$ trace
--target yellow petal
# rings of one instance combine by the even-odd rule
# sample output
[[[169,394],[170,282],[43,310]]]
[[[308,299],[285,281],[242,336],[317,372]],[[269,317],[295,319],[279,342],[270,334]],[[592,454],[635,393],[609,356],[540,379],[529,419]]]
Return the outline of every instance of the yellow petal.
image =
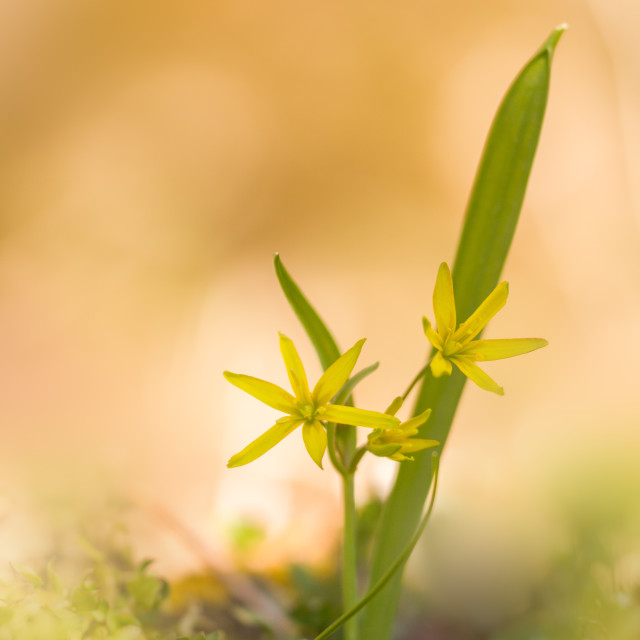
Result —
[[[423,329],[426,336],[433,347],[441,351],[443,347],[443,341],[441,336],[433,329],[429,320],[424,316],[422,320],[423,324]]]
[[[280,349],[287,371],[291,386],[297,399],[304,404],[310,404],[311,400],[306,374],[302,363],[298,353],[292,341],[287,337],[280,333]]]
[[[499,395],[504,395],[504,390],[487,374],[468,358],[454,357],[452,360],[460,370],[467,377],[480,387],[484,389],[495,393]]]
[[[414,438],[412,438],[405,441],[402,446],[402,453],[412,453],[426,449],[426,448],[435,447],[439,445],[439,441]]]
[[[297,411],[296,401],[294,397],[282,388],[272,383],[260,379],[245,375],[225,371],[223,374],[226,380],[269,406],[286,413],[291,414]]]
[[[321,406],[330,401],[345,383],[354,368],[364,343],[366,339],[361,339],[357,343],[341,356],[329,367],[325,371],[318,381],[313,391],[313,400],[316,406]]]
[[[502,359],[512,357],[530,352],[545,346],[549,343],[545,339],[532,338],[530,339],[500,339],[478,340],[472,342],[461,352],[466,356],[468,356],[477,361],[485,361]]]
[[[400,462],[405,461],[414,461],[414,458],[410,456],[406,456],[401,453],[397,453],[389,456],[389,459]]]
[[[450,375],[452,371],[452,366],[448,359],[445,359],[439,350],[435,355],[431,362],[430,368],[432,373],[435,378],[440,377],[444,375]]]
[[[238,467],[250,463],[272,448],[299,426],[302,424],[302,420],[294,419],[284,421],[280,421],[238,453],[231,457],[226,467]]]
[[[508,295],[508,282],[503,282],[498,285],[471,315],[466,321],[462,323],[455,333],[453,339],[459,342],[465,342],[474,338],[486,325],[493,316],[505,305]]]
[[[307,451],[316,464],[322,469],[322,459],[327,446],[327,435],[322,425],[317,421],[310,424],[305,423],[302,430],[303,438]]]
[[[400,429],[404,431],[410,431],[417,428],[427,421],[431,413],[431,409],[430,408],[412,418],[404,422],[400,425]]]
[[[389,428],[391,429],[378,430],[368,437],[370,442],[374,442],[378,444],[400,444],[407,439],[407,434],[402,430],[398,428]]]
[[[397,453],[401,451],[403,445],[397,444],[380,443],[375,441],[371,442],[371,440],[367,445],[368,450],[375,455],[379,457],[390,457]]]
[[[320,414],[321,419],[336,423],[373,428],[395,428],[400,424],[400,420],[393,416],[373,411],[344,406],[334,405],[326,405]]]
[[[445,338],[456,329],[456,314],[453,284],[451,273],[447,264],[444,262],[440,265],[439,269],[433,295],[433,304],[437,329],[438,333]]]

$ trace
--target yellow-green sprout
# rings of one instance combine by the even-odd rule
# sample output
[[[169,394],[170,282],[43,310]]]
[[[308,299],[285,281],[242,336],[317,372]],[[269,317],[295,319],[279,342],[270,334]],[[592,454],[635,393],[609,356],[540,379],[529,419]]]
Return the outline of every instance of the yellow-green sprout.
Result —
[[[280,348],[294,396],[273,383],[249,376],[225,371],[223,375],[231,383],[266,404],[287,414],[276,421],[275,425],[229,460],[227,467],[241,466],[253,461],[268,451],[301,425],[304,444],[313,461],[322,469],[322,459],[327,446],[327,436],[323,422],[329,422],[380,429],[397,427],[400,422],[396,417],[378,412],[331,404],[330,401],[347,381],[357,361],[365,339],[359,341],[341,356],[324,372],[311,392],[309,388],[305,371],[297,351],[292,341],[280,333]]]
[[[368,436],[367,449],[376,456],[389,458],[396,461],[413,460],[412,456],[406,454],[414,453],[428,448],[437,446],[439,441],[415,438],[418,433],[418,427],[425,423],[431,413],[431,408],[422,413],[402,423],[397,428],[383,429],[378,429]]]
[[[505,305],[508,295],[508,282],[502,282],[495,288],[465,322],[457,326],[455,303],[452,277],[447,263],[442,263],[439,269],[433,295],[433,304],[436,323],[435,331],[427,318],[423,317],[423,327],[428,340],[437,351],[430,365],[432,373],[435,377],[452,374],[452,362],[465,375],[481,388],[503,396],[504,390],[493,379],[475,364],[476,361],[487,361],[507,358],[527,353],[547,345],[548,341],[538,338],[473,340],[481,331],[495,314]]]

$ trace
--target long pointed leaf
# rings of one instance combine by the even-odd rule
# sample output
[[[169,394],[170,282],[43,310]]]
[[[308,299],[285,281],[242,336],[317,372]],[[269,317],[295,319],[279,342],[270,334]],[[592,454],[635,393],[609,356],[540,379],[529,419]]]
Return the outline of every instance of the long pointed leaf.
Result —
[[[497,283],[513,237],[538,142],[548,95],[551,61],[555,47],[566,26],[556,28],[540,49],[524,67],[507,92],[497,112],[487,139],[469,202],[453,272],[457,312],[460,321],[466,319]],[[383,510],[372,561],[371,585],[382,576],[414,531],[430,487],[431,455],[417,454],[414,462],[401,464],[396,482]],[[430,407],[434,410],[427,426],[429,436],[445,444],[466,379],[456,370],[451,376],[437,379],[427,372],[417,401],[416,414]],[[397,575],[362,613],[361,628],[362,638],[369,640],[386,640],[391,636],[401,585],[401,576]]]
[[[379,364],[378,361],[353,375],[342,387],[333,401],[333,404],[337,404],[339,405],[344,404],[353,390],[361,381],[372,373],[378,368]]]
[[[277,252],[274,257],[275,270],[283,292],[307,333],[315,348],[324,371],[340,357],[340,351],[334,339],[325,324],[288,273],[283,264]]]
[[[277,252],[274,257],[275,270],[283,292],[300,321],[314,346],[324,370],[333,364],[340,356],[340,351],[333,337],[323,321],[286,270]],[[356,447],[356,436],[354,427],[341,426],[336,433],[337,442],[346,460],[350,459]],[[352,398],[348,398],[346,404],[353,406]]]

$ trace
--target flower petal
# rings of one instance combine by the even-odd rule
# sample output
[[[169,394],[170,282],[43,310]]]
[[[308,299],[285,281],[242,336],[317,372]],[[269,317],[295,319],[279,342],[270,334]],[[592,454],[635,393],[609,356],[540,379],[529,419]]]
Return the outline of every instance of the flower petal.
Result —
[[[466,356],[470,356],[473,360],[480,361],[486,361],[502,359],[512,357],[530,352],[545,346],[549,343],[545,339],[532,338],[530,339],[500,339],[478,340],[472,342],[461,352]]]
[[[336,423],[373,428],[397,428],[400,423],[399,419],[393,416],[373,411],[344,406],[334,405],[328,405],[324,406],[319,415],[321,419]]]
[[[402,445],[397,443],[385,443],[374,441],[370,441],[367,445],[368,450],[373,454],[379,457],[390,457],[396,454],[402,450]]]
[[[439,441],[415,438],[412,438],[405,441],[402,445],[402,453],[411,453],[426,449],[426,448],[435,447],[439,445]]]
[[[439,350],[443,350],[443,342],[442,338],[432,327],[430,322],[424,315],[422,320],[424,333],[433,347]]]
[[[486,325],[489,321],[506,303],[508,295],[508,282],[501,282],[469,317],[466,321],[462,323],[455,333],[453,339],[460,342],[465,342],[474,338]]]
[[[432,410],[430,408],[412,418],[402,423],[399,428],[406,432],[416,429],[428,420]]]
[[[364,343],[366,339],[361,339],[352,347],[337,359],[331,366],[327,368],[318,381],[313,391],[313,400],[316,406],[321,406],[329,402],[345,383],[354,368]]]
[[[441,352],[439,350],[432,360],[430,365],[431,371],[434,377],[440,377],[444,375],[450,375],[452,371],[452,366],[448,359],[445,359]]]
[[[304,404],[310,404],[311,400],[306,374],[302,363],[298,353],[292,341],[287,337],[280,333],[280,349],[284,361],[291,386],[297,399]]]
[[[303,439],[308,453],[316,464],[322,469],[322,459],[327,446],[327,434],[320,422],[316,421],[310,424],[304,423],[302,431]]]
[[[467,377],[480,387],[486,390],[491,391],[500,395],[504,395],[504,390],[494,380],[472,361],[468,358],[454,357],[452,360],[460,370]]]
[[[400,444],[408,437],[398,428],[393,429],[377,430],[372,435],[368,436],[370,442],[381,444]]]
[[[407,461],[414,461],[414,458],[410,456],[406,456],[401,453],[397,453],[389,456],[389,459],[400,462]]]
[[[227,381],[256,398],[262,402],[280,411],[291,414],[297,411],[296,401],[294,397],[282,388],[272,383],[250,376],[226,371],[222,373]]]
[[[250,463],[272,448],[299,426],[304,421],[297,419],[292,419],[284,421],[280,421],[238,453],[231,457],[227,464],[227,467],[238,467]]]
[[[456,329],[456,314],[453,284],[451,273],[447,264],[444,261],[439,268],[433,295],[433,304],[436,323],[438,333],[445,339],[451,333]]]
[[[414,453],[431,447],[435,447],[441,444],[437,441],[412,438],[403,442],[399,450],[388,456],[391,460],[400,461],[408,460],[413,461],[414,457],[403,455],[407,453]]]

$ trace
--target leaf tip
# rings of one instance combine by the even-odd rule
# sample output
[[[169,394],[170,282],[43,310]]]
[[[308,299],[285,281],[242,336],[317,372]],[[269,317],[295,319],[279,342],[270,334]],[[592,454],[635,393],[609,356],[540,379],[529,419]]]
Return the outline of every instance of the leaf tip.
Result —
[[[569,25],[566,23],[562,23],[555,28],[544,43],[541,48],[542,51],[546,51],[551,58],[559,41],[563,33],[568,29]]]
[[[356,347],[358,351],[358,354],[362,349],[363,346],[367,339],[368,338],[360,338],[362,339],[358,340],[354,346],[354,350]]]

